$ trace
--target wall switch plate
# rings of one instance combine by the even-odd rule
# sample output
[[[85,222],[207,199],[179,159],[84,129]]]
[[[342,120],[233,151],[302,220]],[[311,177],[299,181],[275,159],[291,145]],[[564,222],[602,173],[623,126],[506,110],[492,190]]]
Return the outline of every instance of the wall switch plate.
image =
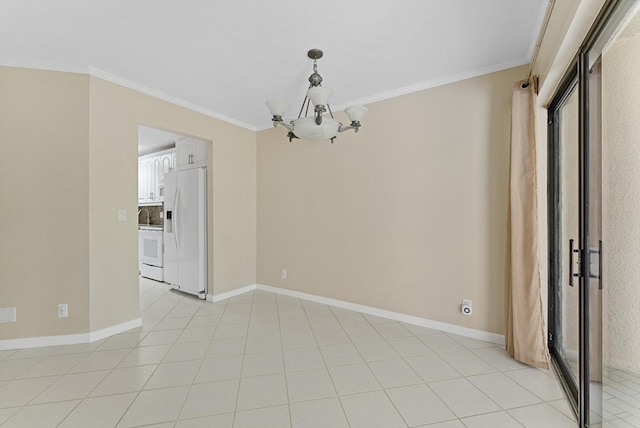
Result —
[[[126,220],[126,209],[118,209],[117,214],[117,218],[119,222],[127,221]]]
[[[59,304],[58,307],[58,317],[68,317],[68,304]]]
[[[287,277],[287,270],[285,269],[281,269],[281,279],[286,279]]]
[[[14,307],[7,307],[3,308],[0,308],[0,323],[16,322],[16,308]]]

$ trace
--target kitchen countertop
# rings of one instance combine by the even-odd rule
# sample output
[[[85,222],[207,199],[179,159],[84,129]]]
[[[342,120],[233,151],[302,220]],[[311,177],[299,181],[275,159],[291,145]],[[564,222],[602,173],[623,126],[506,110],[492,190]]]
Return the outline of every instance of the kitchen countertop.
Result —
[[[164,226],[162,225],[148,224],[139,224],[138,227],[139,230],[157,230],[162,231],[164,228]]]

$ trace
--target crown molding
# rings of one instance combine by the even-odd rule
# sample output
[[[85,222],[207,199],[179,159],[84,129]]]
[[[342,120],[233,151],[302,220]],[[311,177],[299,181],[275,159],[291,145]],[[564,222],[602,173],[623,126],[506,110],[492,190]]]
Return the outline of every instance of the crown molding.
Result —
[[[66,64],[60,63],[35,61],[24,59],[15,58],[13,59],[4,59],[0,62],[0,66],[14,67],[81,74],[86,74],[133,90],[153,97],[188,109],[230,124],[253,131],[257,131],[256,127],[250,124],[234,119],[230,117],[207,109],[177,97],[165,93],[107,72],[98,68],[90,66],[81,66],[73,64]]]

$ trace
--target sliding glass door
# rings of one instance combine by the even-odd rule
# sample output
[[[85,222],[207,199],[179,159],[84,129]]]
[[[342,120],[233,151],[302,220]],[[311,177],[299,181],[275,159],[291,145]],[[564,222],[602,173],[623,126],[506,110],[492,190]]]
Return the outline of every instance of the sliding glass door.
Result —
[[[566,75],[549,109],[550,280],[549,345],[553,358],[582,427],[640,427],[640,311],[636,305],[640,300],[640,127],[640,26],[639,0],[620,0],[607,3]]]

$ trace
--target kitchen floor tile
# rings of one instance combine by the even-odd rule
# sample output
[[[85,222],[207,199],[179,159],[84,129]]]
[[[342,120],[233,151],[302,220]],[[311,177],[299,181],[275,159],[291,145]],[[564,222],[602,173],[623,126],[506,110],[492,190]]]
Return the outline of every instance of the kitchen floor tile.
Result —
[[[195,360],[199,360],[203,359],[210,345],[209,341],[204,342],[196,342],[178,343],[174,344],[167,354],[165,356],[163,362],[171,362]]]
[[[37,358],[17,359],[6,359],[0,360],[0,381],[12,380],[12,379],[16,378],[40,362],[45,358],[43,357],[35,357]]]
[[[136,397],[136,393],[127,393],[102,397],[90,398],[83,400],[64,420],[58,427],[61,428],[110,428],[115,427],[121,417]]]
[[[508,377],[501,373],[488,374],[469,377],[468,380],[495,402],[504,409],[508,409],[540,403],[540,399],[523,387]]]
[[[35,405],[31,405],[23,408],[12,416],[3,424],[3,428],[55,428],[74,408],[79,403],[79,399],[72,401],[67,401]]]
[[[286,350],[302,348],[313,347],[318,347],[313,332],[309,330],[310,331],[306,331],[291,333],[283,333],[282,338],[282,349]]]
[[[212,358],[224,356],[237,355],[243,355],[245,348],[246,338],[230,338],[226,339],[215,339],[211,341],[209,348],[204,358]]]
[[[263,428],[290,428],[289,405],[281,405],[283,406],[278,406],[242,411],[237,412],[234,420],[233,428],[254,428],[258,427]]]
[[[204,360],[194,381],[194,383],[198,383],[209,382],[239,378],[241,373],[243,359],[243,355],[234,355],[236,356],[231,356],[209,359]]]
[[[97,351],[90,354],[71,369],[68,373],[75,373],[113,369],[132,351],[129,349],[117,349],[119,350]]]
[[[171,345],[158,345],[152,346],[138,347],[134,349],[119,363],[117,367],[127,367],[147,365],[157,364],[160,363],[171,348]]]
[[[106,377],[109,371],[95,371],[90,372],[64,375],[35,398],[30,404],[38,404],[58,401],[62,401],[86,398],[92,390]]]
[[[361,363],[364,361],[354,344],[350,343],[343,344],[340,344],[321,346],[320,350],[328,367],[333,366],[349,364]]]
[[[0,407],[5,408],[22,406],[26,405],[38,395],[59,379],[56,375],[52,377],[48,377],[24,379],[10,381],[1,388],[0,389]]]
[[[406,428],[407,426],[385,393],[380,391],[369,392],[344,396],[340,398],[347,418],[351,428]]]
[[[245,355],[242,367],[242,376],[247,377],[258,376],[271,374],[284,373],[283,353],[279,352],[270,352],[268,353],[263,353],[249,354]]]
[[[496,413],[492,413],[464,418],[462,420],[466,427],[471,428],[520,428],[523,426],[506,412],[498,412]]]
[[[337,327],[332,328],[316,329],[312,330],[312,331],[319,346],[323,346],[340,344],[351,343],[349,338],[342,328],[338,325]]]
[[[419,336],[418,339],[422,341],[428,347],[436,353],[459,351],[466,350],[463,346],[443,333],[436,334],[431,334],[423,336]]]
[[[336,389],[339,395],[352,394],[362,392],[377,390],[382,388],[366,364],[355,364],[353,365],[345,365],[332,367],[328,368]]]
[[[384,388],[388,388],[404,386],[422,383],[424,382],[407,363],[402,359],[389,360],[377,361],[369,363],[369,367]]]
[[[197,342],[206,341],[210,341],[213,337],[214,331],[215,333],[215,328],[209,326],[197,327],[192,327],[190,323],[188,328],[184,329],[175,343]]]
[[[454,369],[441,358],[437,355],[428,355],[424,356],[406,358],[407,363],[413,368],[422,379],[426,382],[458,378],[462,377],[462,375]]]
[[[106,339],[97,349],[99,351],[118,349],[134,348],[146,335],[146,333],[124,333],[122,334],[115,335]]]
[[[180,419],[186,419],[228,413],[235,410],[239,381],[238,379],[231,380],[199,384],[192,386],[180,414]]]
[[[428,385],[451,410],[460,418],[480,414],[494,412],[501,410],[499,406],[491,400],[466,379],[455,379],[429,383]]]
[[[286,388],[285,378],[283,374],[271,375],[247,378],[241,378],[237,404],[237,410],[239,411],[285,404],[288,402]]]
[[[284,358],[285,370],[288,372],[302,370],[306,370],[325,367],[325,363],[318,347],[314,347],[312,348],[307,348],[284,350]]]
[[[403,337],[393,338],[387,339],[388,343],[397,351],[400,356],[405,357],[421,356],[426,355],[433,355],[434,353],[423,343],[415,337]]]
[[[355,343],[355,346],[366,362],[392,359],[399,357],[398,353],[384,340],[375,340],[373,341],[364,341]]]
[[[234,416],[234,413],[227,413],[227,414],[208,416],[203,418],[199,418],[180,420],[175,424],[175,427],[171,426],[170,428],[232,428]]]
[[[293,428],[350,428],[340,402],[337,398],[328,398],[326,399],[314,400],[295,403],[290,403],[290,410],[292,425]]]
[[[149,332],[141,342],[139,346],[145,346],[164,345],[171,344],[175,343],[180,334],[184,331],[176,328],[176,330],[169,330],[155,331]]]
[[[126,428],[165,422],[173,421],[177,420],[180,411],[186,398],[190,388],[187,386],[168,388],[147,391],[142,391],[135,399],[124,415],[117,427]]]
[[[65,374],[73,367],[89,355],[88,353],[79,353],[81,354],[56,355],[48,356],[31,368],[21,374],[18,378],[28,378],[61,375]]]
[[[404,419],[411,427],[445,421],[457,418],[448,408],[432,391],[429,387],[423,384],[404,387],[388,389],[386,391],[391,400]]]
[[[452,334],[257,289],[216,303],[205,302],[154,281],[141,279],[140,300],[142,326],[92,343],[26,350],[0,351],[0,424],[4,426],[101,426],[164,428],[210,428],[254,427],[335,428],[382,427],[445,428],[573,426],[571,411],[553,372],[530,368],[515,361],[500,346]],[[605,417],[633,425],[640,417],[630,405],[640,400],[640,384],[607,372],[610,381],[603,395],[610,405]],[[51,409],[51,417],[42,418],[42,412]]]
[[[383,338],[387,339],[403,337],[413,337],[412,333],[407,330],[398,322],[393,321],[385,323],[375,324],[373,326],[376,330]]]
[[[164,363],[159,365],[147,383],[144,388],[145,390],[170,387],[182,385],[190,385],[193,381],[201,365],[201,361],[195,360],[197,361],[190,361],[170,363]]]
[[[544,401],[549,401],[564,398],[564,393],[558,382],[552,377],[545,375],[541,370],[532,368],[528,368],[524,369],[507,371],[504,374],[533,393]]]
[[[23,408],[21,407],[14,407],[12,408],[0,408],[0,425],[2,424],[17,412]]]
[[[460,373],[464,376],[470,376],[497,372],[497,369],[492,366],[468,350],[458,351],[438,354],[440,357]]]
[[[553,427],[556,428],[575,428],[575,422],[567,417],[557,410],[545,403],[514,409],[507,411],[510,415],[527,428]]]
[[[102,381],[90,394],[91,397],[140,391],[144,386],[156,369],[157,365],[147,365],[145,366],[139,366],[115,369],[108,374]]]
[[[286,373],[287,390],[290,402],[294,402],[310,400],[331,397],[337,395],[331,378],[326,368],[319,369],[291,372]]]
[[[245,354],[259,353],[274,352],[282,352],[282,340],[280,335],[268,335],[266,336],[259,336],[247,337],[246,341]]]

